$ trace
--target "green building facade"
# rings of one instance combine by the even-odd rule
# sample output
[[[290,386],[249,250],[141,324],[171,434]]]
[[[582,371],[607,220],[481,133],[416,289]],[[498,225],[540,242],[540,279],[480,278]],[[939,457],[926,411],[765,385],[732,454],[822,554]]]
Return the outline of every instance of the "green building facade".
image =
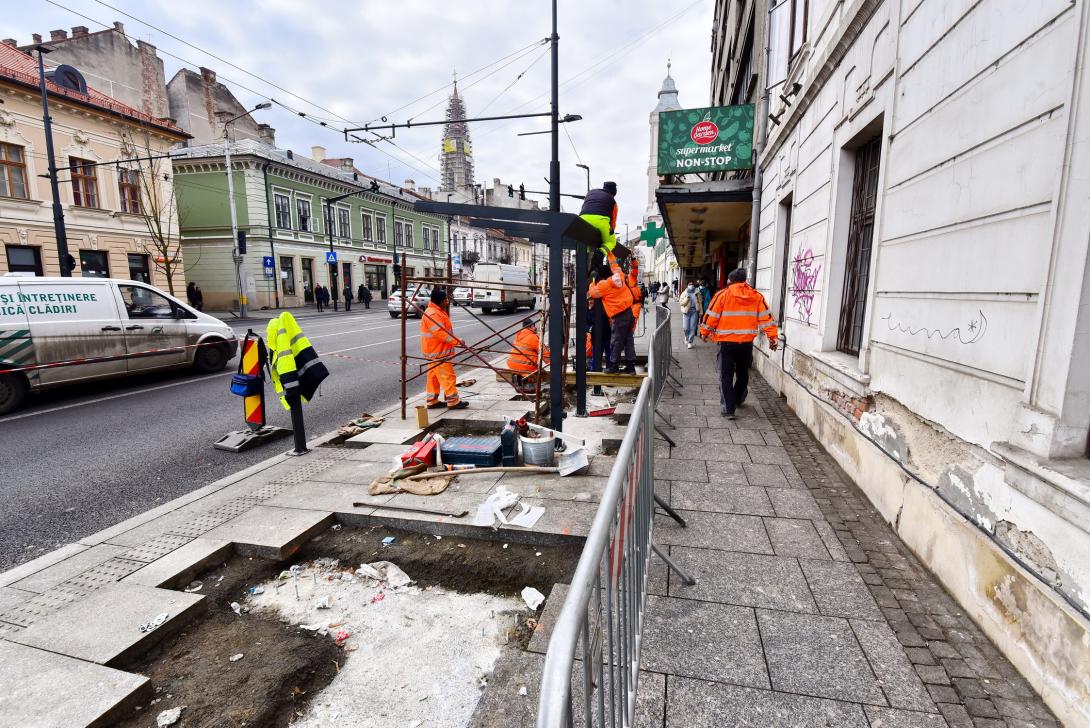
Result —
[[[237,226],[248,238],[243,267],[243,285],[250,309],[297,307],[312,303],[315,284],[332,288],[331,267],[327,262],[331,236],[336,259],[337,299],[343,299],[342,289],[347,283],[355,296],[361,283],[370,289],[375,302],[386,298],[396,283],[393,272],[394,254],[410,275],[446,275],[448,230],[446,217],[414,212],[412,204],[418,197],[395,186],[247,139],[230,144]],[[223,310],[238,307],[238,288],[233,260],[225,159],[222,144],[185,148],[173,161],[179,221],[187,279],[201,287],[206,309]]]

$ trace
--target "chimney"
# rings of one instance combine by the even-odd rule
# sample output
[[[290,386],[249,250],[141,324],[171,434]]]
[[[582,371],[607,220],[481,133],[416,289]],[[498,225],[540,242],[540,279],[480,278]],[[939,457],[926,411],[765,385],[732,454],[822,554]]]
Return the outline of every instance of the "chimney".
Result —
[[[17,43],[16,39],[8,38],[2,40],[2,43],[11,47],[17,47]]]
[[[113,30],[119,33],[124,34],[125,31],[123,22],[118,21],[113,22]]]
[[[80,37],[88,35],[88,27],[84,26],[75,26],[71,28],[72,38]]]
[[[202,79],[208,84],[212,84],[216,83],[216,74],[213,70],[203,67],[199,68],[201,75]]]
[[[314,145],[311,149],[311,158],[317,162],[321,162],[325,159],[326,151],[325,147],[318,145]]]
[[[41,44],[43,39],[41,35],[36,33],[32,34],[32,42],[35,44]]]
[[[405,189],[411,191],[415,191],[415,181],[412,179],[405,179],[404,184]]]
[[[289,160],[294,160],[294,155],[293,150],[288,149],[290,150],[287,150],[287,156]]]
[[[354,162],[353,158],[342,158],[342,169],[345,171],[350,172],[354,171]]]
[[[57,30],[51,30],[50,32],[51,42],[54,42],[67,40],[68,36],[66,31],[62,29]]]
[[[271,146],[275,146],[275,129],[267,124],[258,124],[258,136],[260,141],[264,144]]]

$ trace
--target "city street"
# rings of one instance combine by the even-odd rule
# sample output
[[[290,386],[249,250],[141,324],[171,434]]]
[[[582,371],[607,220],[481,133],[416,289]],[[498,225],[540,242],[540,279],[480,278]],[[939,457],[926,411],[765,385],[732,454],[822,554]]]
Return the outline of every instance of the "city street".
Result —
[[[0,438],[6,444],[0,456],[5,504],[0,521],[0,570],[6,569],[119,522],[290,448],[290,439],[275,441],[237,455],[213,449],[212,443],[229,431],[243,428],[241,400],[228,392],[228,380],[237,367],[237,358],[222,372],[211,375],[177,371],[49,391],[33,397],[25,408],[0,420]],[[390,319],[383,301],[366,311],[300,314],[297,319],[332,374],[305,410],[308,437],[324,434],[364,411],[375,412],[396,403],[399,393],[400,321]],[[467,314],[458,310],[453,316],[458,335],[480,337],[487,331]],[[290,427],[289,415],[273,397],[271,383],[267,388],[267,417],[270,424]],[[419,354],[418,319],[408,319],[409,352]],[[486,317],[496,329],[515,319],[515,315]],[[423,390],[422,378],[410,384],[410,395]],[[250,324],[263,335],[265,321]],[[234,326],[240,338],[246,332],[245,324]],[[108,435],[102,430],[105,422],[111,423]]]

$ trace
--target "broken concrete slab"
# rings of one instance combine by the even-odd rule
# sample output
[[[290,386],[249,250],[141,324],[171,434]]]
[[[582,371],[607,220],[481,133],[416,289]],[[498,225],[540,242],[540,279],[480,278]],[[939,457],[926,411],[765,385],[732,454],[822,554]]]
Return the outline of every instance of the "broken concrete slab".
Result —
[[[276,507],[260,505],[205,533],[204,537],[211,540],[227,540],[232,542],[240,555],[279,559],[287,558],[305,542],[333,523],[332,511]]]
[[[95,728],[112,724],[151,697],[151,684],[148,678],[12,642],[0,641],[0,683],[4,688],[0,693],[0,726],[66,726]]]
[[[192,581],[195,576],[208,568],[225,560],[233,553],[231,541],[197,538],[122,579],[123,583],[165,588],[180,588]]]
[[[116,545],[100,544],[77,552],[62,560],[13,583],[12,586],[25,591],[42,593],[83,572],[123,553],[126,549]]]
[[[122,666],[137,658],[153,645],[182,628],[205,609],[203,596],[134,584],[114,583],[103,587],[50,615],[43,617],[25,629],[10,636],[10,640],[25,645],[107,666]],[[163,624],[148,632],[140,628],[162,614],[168,615]]]

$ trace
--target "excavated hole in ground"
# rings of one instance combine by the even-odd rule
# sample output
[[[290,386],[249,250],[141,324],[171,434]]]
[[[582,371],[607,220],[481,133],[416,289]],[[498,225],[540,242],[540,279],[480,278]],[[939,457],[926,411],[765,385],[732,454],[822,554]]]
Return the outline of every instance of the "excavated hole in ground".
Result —
[[[282,621],[275,611],[256,610],[237,616],[229,604],[247,604],[248,589],[276,578],[284,570],[319,559],[336,559],[343,567],[388,560],[405,571],[419,588],[437,587],[462,594],[484,594],[517,599],[524,586],[532,586],[547,596],[555,583],[568,583],[580,555],[582,542],[537,546],[493,540],[434,535],[378,526],[329,530],[305,544],[293,557],[282,561],[237,557],[197,577],[208,604],[208,614],[160,645],[127,669],[150,678],[158,703],[147,705],[119,724],[122,728],[148,728],[160,711],[186,705],[178,725],[187,728],[235,728],[241,726],[289,726],[304,716],[309,704],[336,676],[348,660],[374,658],[349,640],[341,647],[334,641],[335,628],[324,636]],[[535,614],[526,609],[511,625],[504,649],[525,649],[534,630],[527,618],[540,616],[541,607]],[[233,663],[229,658],[241,652],[243,658]],[[389,545],[382,545],[384,537],[396,539]]]

